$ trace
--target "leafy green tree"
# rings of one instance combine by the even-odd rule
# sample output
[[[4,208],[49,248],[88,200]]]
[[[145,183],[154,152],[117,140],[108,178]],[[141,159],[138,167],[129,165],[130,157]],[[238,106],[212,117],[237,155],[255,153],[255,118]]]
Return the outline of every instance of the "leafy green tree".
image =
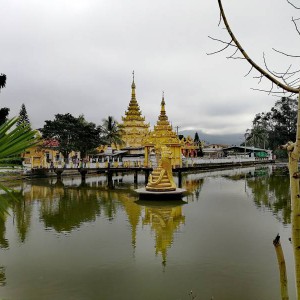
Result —
[[[17,123],[17,126],[23,126],[21,127],[27,126],[31,128],[31,126],[27,111],[24,103],[23,103],[20,110],[19,115],[19,119]]]
[[[118,123],[112,116],[108,116],[108,118],[107,119],[103,119],[102,132],[103,130],[103,139],[105,143],[111,146],[114,145],[120,145],[124,144],[124,141],[122,139],[122,135],[123,131],[121,126]]]
[[[79,125],[76,132],[77,138],[76,147],[76,151],[80,151],[82,157],[84,157],[89,153],[87,152],[91,152],[96,149],[99,145],[105,143],[103,142],[102,133],[102,127],[95,124],[91,122],[88,122],[85,120],[83,115],[81,115],[78,119],[80,127]]]
[[[0,125],[1,125],[7,121],[8,119],[8,117],[10,109],[5,107],[3,108],[1,108],[0,111]]]
[[[298,101],[294,99],[286,97],[282,97],[280,101],[276,101],[275,106],[271,110],[270,118],[273,123],[274,134],[278,134],[273,137],[277,140],[273,142],[276,146],[278,145],[282,145],[288,142],[288,141],[292,141],[296,139],[296,132]]]
[[[9,112],[10,109],[5,107],[0,109],[0,125],[2,125],[5,121],[6,123],[7,119]],[[5,87],[6,85],[6,75],[2,73],[0,75],[0,91],[1,93],[1,89]]]
[[[277,101],[270,111],[266,113],[260,113],[256,114],[252,123],[252,128],[247,133],[247,145],[252,146],[263,148],[267,147],[273,150],[277,150],[281,145],[285,144],[289,141],[295,140],[296,136],[297,110],[298,101],[294,99],[286,97],[282,97],[281,99]]]
[[[0,75],[0,92],[1,90],[1,89],[5,87],[6,85],[6,75],[2,73]]]
[[[68,114],[56,114],[54,121],[46,120],[44,126],[41,130],[43,138],[46,139],[53,139],[57,140],[59,144],[58,146],[58,150],[64,156],[66,163],[70,152],[76,148],[76,132],[78,128],[78,119],[71,115],[72,114],[66,113]]]
[[[264,117],[264,113],[260,114],[257,114],[254,119],[252,123],[252,129],[247,129],[246,133],[245,134],[246,144],[247,146],[251,146],[259,148],[264,148],[264,150],[267,146],[268,135],[267,128],[267,123]]]
[[[101,127],[97,126],[93,123],[87,122],[82,115],[77,118],[68,113],[66,114],[59,114],[55,115],[55,119],[52,121],[46,119],[45,124],[41,131],[44,139],[54,139],[58,141],[58,151],[61,152],[64,157],[66,162],[68,161],[68,157],[71,151],[80,151],[83,158],[87,153],[87,152],[92,150],[101,144],[102,141],[101,136]]]

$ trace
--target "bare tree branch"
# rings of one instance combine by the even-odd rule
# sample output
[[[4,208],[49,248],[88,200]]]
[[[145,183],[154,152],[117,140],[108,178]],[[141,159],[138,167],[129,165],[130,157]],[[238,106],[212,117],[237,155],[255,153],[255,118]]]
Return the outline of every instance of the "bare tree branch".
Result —
[[[253,66],[251,66],[251,67],[247,74],[243,76],[246,77],[250,74],[253,69]]]
[[[300,56],[296,55],[291,55],[281,51],[277,50],[274,48],[272,48],[273,50],[277,52],[286,56],[292,57],[296,57],[299,58]]]
[[[251,88],[253,90],[258,91],[265,92],[269,94],[270,94],[270,90],[265,90],[261,89]],[[285,94],[286,92],[284,89],[283,91],[277,92],[272,91],[271,93],[274,94]],[[292,94],[294,94],[293,92]]]
[[[240,51],[245,59],[249,62],[249,64],[259,72],[265,77],[275,84],[277,86],[278,86],[284,90],[293,93],[299,93],[300,89],[292,87],[281,82],[272,74],[269,73],[263,69],[252,60],[248,55],[239,42],[236,38],[231,29],[228,22],[222,5],[222,1],[218,0],[218,2],[223,21],[228,32],[232,39],[234,43]]]
[[[300,9],[300,7],[298,7],[288,0],[286,1],[295,8],[298,9]]]
[[[229,43],[227,42],[225,42],[221,40],[213,38],[209,36],[208,36],[210,39],[218,41],[227,45],[223,48],[217,51],[209,53],[205,53],[208,55],[212,55],[223,51],[229,47],[230,46],[235,47],[237,46],[230,44],[232,43],[232,39]]]
[[[234,58],[234,56],[239,50],[240,49],[236,48],[235,52],[231,55],[225,58]]]
[[[292,22],[293,22],[297,32],[298,32],[299,36],[300,35],[300,31],[297,25],[296,21],[300,19],[294,19],[292,16]]]

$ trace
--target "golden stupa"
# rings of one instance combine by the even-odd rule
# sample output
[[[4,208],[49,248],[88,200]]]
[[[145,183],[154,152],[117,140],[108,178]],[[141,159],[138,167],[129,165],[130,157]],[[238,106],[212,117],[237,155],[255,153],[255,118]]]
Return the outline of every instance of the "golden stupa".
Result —
[[[122,135],[122,139],[124,142],[126,148],[130,147],[131,148],[139,148],[144,146],[142,142],[146,135],[148,134],[150,125],[145,123],[145,117],[142,116],[140,110],[139,105],[136,99],[136,95],[135,91],[136,87],[134,80],[134,71],[133,74],[133,81],[131,87],[132,90],[131,95],[131,99],[127,110],[122,118],[123,123],[121,124],[123,133]]]
[[[182,167],[181,152],[181,148],[182,144],[179,139],[177,135],[173,130],[169,122],[166,114],[165,105],[164,95],[163,93],[161,104],[161,109],[160,114],[158,118],[157,124],[154,126],[154,130],[150,132],[144,139],[145,153],[145,158],[144,163],[145,167],[149,167],[149,156],[150,152],[157,148],[158,145],[162,146],[163,145],[168,147],[172,154],[171,163],[172,167]]]

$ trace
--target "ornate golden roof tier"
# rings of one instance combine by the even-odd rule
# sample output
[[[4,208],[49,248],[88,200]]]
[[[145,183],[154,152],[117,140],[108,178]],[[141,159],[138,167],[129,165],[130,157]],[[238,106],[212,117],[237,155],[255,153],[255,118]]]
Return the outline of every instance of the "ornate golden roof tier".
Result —
[[[173,167],[182,165],[181,156],[181,148],[182,144],[177,135],[173,130],[169,122],[166,114],[165,105],[164,94],[161,102],[161,109],[160,114],[158,118],[157,124],[154,126],[154,130],[149,132],[149,133],[144,140],[145,152],[145,166],[149,166],[149,152],[150,148],[155,148],[159,147],[163,145],[168,146],[172,153],[172,165]]]
[[[145,117],[142,116],[140,110],[139,105],[136,99],[136,95],[135,91],[136,87],[134,80],[134,71],[133,73],[133,81],[131,87],[132,91],[131,94],[131,99],[127,111],[125,111],[125,115],[122,119],[123,123],[121,124],[123,132],[122,139],[125,143],[126,147],[142,147],[142,142],[145,136],[148,134],[150,125],[145,123]]]

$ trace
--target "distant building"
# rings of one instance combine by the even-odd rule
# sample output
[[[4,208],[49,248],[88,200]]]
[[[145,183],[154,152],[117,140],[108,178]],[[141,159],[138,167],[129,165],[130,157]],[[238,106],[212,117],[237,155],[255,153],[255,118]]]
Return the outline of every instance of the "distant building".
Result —
[[[213,158],[220,158],[224,156],[224,154],[223,149],[228,147],[228,145],[220,144],[209,144],[204,146],[203,151],[204,157]]]
[[[272,154],[272,150],[265,149],[253,147],[237,146],[230,146],[232,147],[227,147],[223,149],[224,155],[227,156],[233,155],[237,155],[241,156],[242,155],[250,157],[253,157],[257,159],[273,159]]]
[[[195,143],[191,136],[187,136],[187,138],[184,137],[180,138],[181,144],[182,144],[181,151],[183,156],[187,158],[189,157],[193,158],[198,156],[198,152],[200,148],[199,144]]]

